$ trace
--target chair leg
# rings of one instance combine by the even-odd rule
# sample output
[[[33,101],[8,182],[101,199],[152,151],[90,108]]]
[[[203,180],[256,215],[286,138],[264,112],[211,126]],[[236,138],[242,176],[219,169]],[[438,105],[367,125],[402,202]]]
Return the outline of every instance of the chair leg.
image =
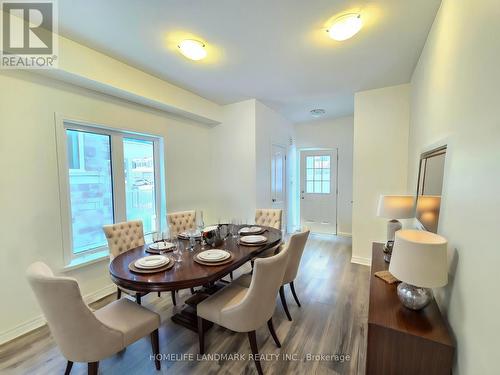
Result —
[[[279,290],[280,298],[285,312],[289,321],[292,321],[292,318],[290,314],[288,309],[286,300],[285,295],[284,288],[282,285]]]
[[[233,280],[233,271],[231,271],[229,275],[230,275],[230,279]]]
[[[158,297],[161,297],[161,292],[157,292]]]
[[[141,305],[141,296],[140,294],[136,294],[136,303],[140,305]]]
[[[254,356],[254,361],[259,375],[263,375],[263,373],[261,365],[260,360],[258,357],[258,348],[256,338],[256,332],[254,331],[250,331],[252,332],[248,332],[248,336],[253,356]]]
[[[157,329],[150,333],[153,354],[155,358],[155,364],[156,370],[160,370],[161,369],[161,365],[159,357],[159,338],[158,329]]]
[[[121,297],[122,292],[120,288],[117,288],[117,299],[120,299]]]
[[[88,365],[88,375],[96,375],[98,374],[98,370],[99,362],[89,362]]]
[[[274,340],[277,347],[280,348],[281,348],[281,344],[278,338],[273,325],[272,318],[270,318],[267,323],[269,330]]]
[[[67,364],[64,375],[69,375],[71,371],[73,364],[73,362],[71,361],[67,361]]]
[[[175,291],[173,290],[172,289],[171,294],[172,302],[175,307],[176,305],[176,300]]]
[[[293,280],[290,284],[289,284],[294,298],[299,308],[300,306],[301,308],[301,305],[295,291],[294,284]]]
[[[195,292],[194,288],[190,288],[191,293],[192,295],[196,293]]]
[[[199,354],[201,354],[201,355],[205,354],[204,339],[204,319],[200,317],[198,317],[198,325],[199,345]]]

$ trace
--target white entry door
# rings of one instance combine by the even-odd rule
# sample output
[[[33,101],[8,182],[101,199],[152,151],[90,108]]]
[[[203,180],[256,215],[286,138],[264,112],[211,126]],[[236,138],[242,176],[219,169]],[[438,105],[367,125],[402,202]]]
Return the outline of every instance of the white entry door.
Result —
[[[271,171],[271,194],[272,208],[281,209],[283,210],[282,224],[285,229],[285,225],[286,191],[286,149],[284,146],[272,144]]]
[[[337,234],[337,149],[330,150],[301,151],[300,180],[300,207],[301,225],[309,227],[312,232],[332,234]]]

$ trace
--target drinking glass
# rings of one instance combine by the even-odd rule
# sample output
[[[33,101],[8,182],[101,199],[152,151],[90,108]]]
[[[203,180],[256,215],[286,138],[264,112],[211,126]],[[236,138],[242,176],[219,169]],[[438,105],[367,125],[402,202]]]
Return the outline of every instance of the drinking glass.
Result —
[[[173,253],[175,257],[175,261],[176,263],[180,263],[182,262],[183,246],[182,241],[175,239],[173,243],[177,245],[176,246]]]
[[[196,244],[196,233],[194,230],[190,230],[188,233],[189,237],[189,251],[193,252]]]
[[[233,238],[237,238],[238,236],[239,224],[239,220],[237,219],[232,219],[231,224],[231,233]]]

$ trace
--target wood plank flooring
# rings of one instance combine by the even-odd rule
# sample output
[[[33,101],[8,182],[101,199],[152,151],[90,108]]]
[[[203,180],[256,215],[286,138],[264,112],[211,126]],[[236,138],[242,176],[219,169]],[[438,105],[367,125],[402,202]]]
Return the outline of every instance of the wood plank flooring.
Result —
[[[285,286],[288,305],[293,321],[287,320],[278,298],[273,320],[277,334],[282,344],[281,350],[276,347],[265,325],[256,332],[260,353],[268,356],[269,360],[262,361],[264,374],[364,374],[365,368],[369,267],[351,264],[351,241],[347,238],[329,236],[311,235],[304,253],[295,287],[302,307],[296,305],[289,287]],[[237,333],[215,326],[206,335],[206,351],[208,355],[246,355],[242,361],[215,357],[210,360],[197,360],[198,339],[195,333],[173,323],[170,319],[173,313],[182,307],[182,301],[191,295],[188,289],[179,292],[177,308],[172,305],[170,293],[164,293],[160,299],[153,293],[144,298],[143,305],[159,313],[162,317],[162,325],[160,329],[160,352],[170,357],[162,361],[162,374],[256,374],[254,363],[248,356],[251,352],[246,334]],[[47,327],[43,327],[0,347],[0,374],[63,374],[66,362],[51,337]],[[150,358],[151,348],[149,339],[145,338],[128,347],[125,352],[101,361],[99,370],[101,374],[155,374],[154,361]],[[75,363],[71,374],[86,374],[86,364]],[[117,296],[111,295],[91,305],[96,309],[114,300]],[[344,355],[350,358],[321,358],[320,355]],[[238,274],[250,271],[249,265],[238,270]],[[194,360],[180,358],[185,354],[192,355]],[[279,360],[271,358],[270,354],[279,356]]]

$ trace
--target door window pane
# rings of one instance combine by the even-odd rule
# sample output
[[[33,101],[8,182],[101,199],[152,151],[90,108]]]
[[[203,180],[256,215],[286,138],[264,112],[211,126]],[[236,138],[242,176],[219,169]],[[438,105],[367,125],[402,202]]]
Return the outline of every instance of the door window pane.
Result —
[[[321,194],[331,194],[331,155],[321,155],[319,156],[306,156],[306,175],[305,177],[306,193]]]
[[[110,136],[68,129],[66,133],[67,139],[67,153],[68,157],[72,236],[73,253],[77,253],[106,245],[106,239],[102,230],[102,225],[114,223],[111,165],[111,155]]]
[[[152,141],[143,140],[131,138],[123,138],[125,174],[126,208],[127,220],[142,220],[144,227],[144,233],[147,234],[156,231],[156,206],[155,183],[154,158],[154,145]]]

